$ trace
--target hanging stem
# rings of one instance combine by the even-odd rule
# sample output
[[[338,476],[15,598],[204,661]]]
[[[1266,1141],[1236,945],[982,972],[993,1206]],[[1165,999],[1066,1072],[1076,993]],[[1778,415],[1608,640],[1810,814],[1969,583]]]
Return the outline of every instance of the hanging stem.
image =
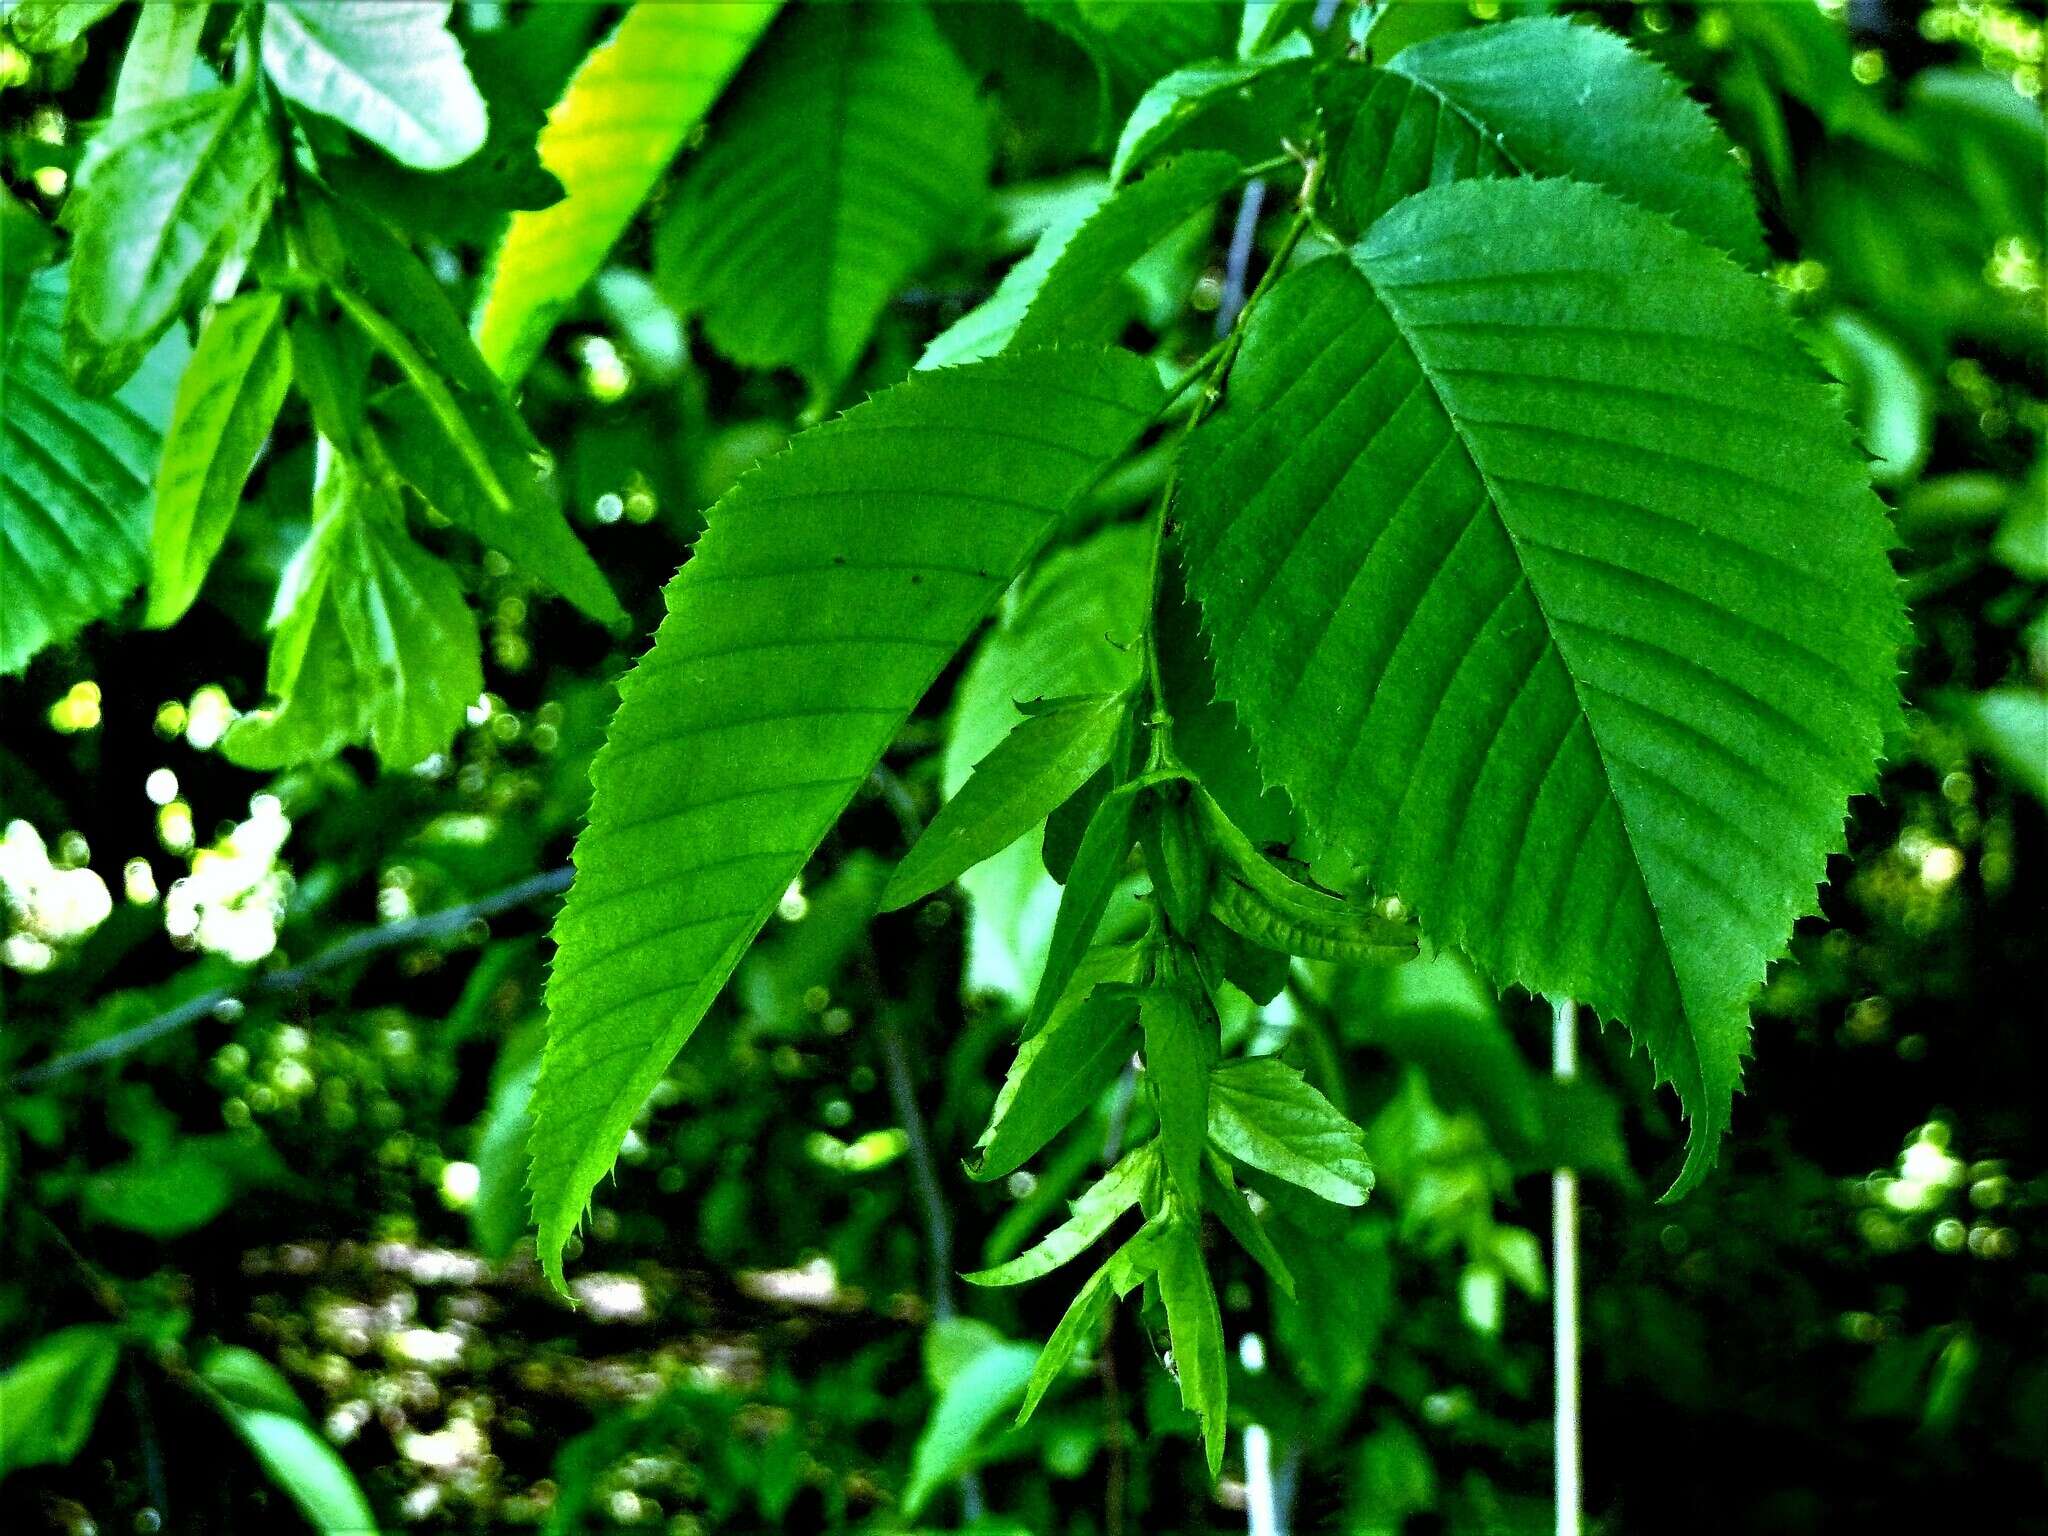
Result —
[[[1553,1215],[1553,1277],[1554,1436],[1556,1536],[1581,1536],[1581,1486],[1580,1345],[1578,1262],[1578,1212],[1576,1174],[1571,1168],[1557,1168],[1552,1175]],[[1552,1074],[1558,1082],[1570,1082],[1576,1075],[1576,1003],[1566,998],[1553,1004]]]

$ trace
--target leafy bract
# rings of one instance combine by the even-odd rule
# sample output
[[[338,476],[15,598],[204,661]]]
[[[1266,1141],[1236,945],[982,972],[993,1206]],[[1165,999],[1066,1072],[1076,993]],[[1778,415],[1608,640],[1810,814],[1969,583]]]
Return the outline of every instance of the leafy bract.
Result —
[[[1125,276],[1133,265],[1214,204],[1240,178],[1237,163],[1227,154],[1208,152],[1185,155],[1047,230],[1031,253],[1008,272],[994,295],[931,341],[918,365],[921,369],[969,360],[1002,350],[1066,342],[1113,341],[1137,304]]]
[[[1679,1094],[1694,1127],[1682,1188],[1710,1165],[1747,1045],[1746,1001],[1814,897],[1850,794],[1866,785],[1896,699],[1893,678],[1903,617],[1886,554],[1888,530],[1833,393],[1791,337],[1766,285],[1657,216],[1584,184],[1516,179],[1435,187],[1396,208],[1353,253],[1291,273],[1253,316],[1227,405],[1191,442],[1183,486],[1184,560],[1215,648],[1220,686],[1249,726],[1263,763],[1315,826],[1412,907],[1438,942],[1463,948],[1497,979],[1583,1000],[1628,1027]]]
[[[621,705],[594,768],[592,817],[576,848],[577,880],[555,931],[559,948],[549,987],[550,1038],[536,1099],[532,1178],[543,1262],[559,1280],[562,1246],[645,1096],[704,1013],[749,942],[920,697],[1062,515],[1148,426],[1163,394],[1150,365],[1118,351],[1028,353],[916,377],[798,440],[789,453],[749,475],[713,509],[705,536],[666,592],[668,613],[645,660],[621,683]]]
[[[1146,91],[1124,126],[1112,160],[1111,175],[1118,182],[1169,153],[1196,149],[1229,153],[1233,159],[1248,162],[1273,157],[1282,140],[1313,117],[1316,61],[1306,39],[1295,33],[1280,45],[1253,58],[1191,65],[1164,77]]]
[[[791,8],[754,66],[737,82],[706,149],[687,175],[657,242],[657,276],[669,297],[685,314],[701,314],[710,341],[735,361],[753,367],[792,366],[810,382],[816,402],[828,402],[857,362],[888,297],[948,239],[959,237],[985,187],[989,163],[988,133],[973,83],[919,6],[834,4]]]
[[[158,469],[152,537],[153,567],[147,623],[158,628],[174,622],[190,605],[226,535],[250,471],[280,409],[290,381],[290,358],[282,319],[283,301],[276,293],[250,293],[224,304],[208,323],[180,382],[162,461]]]
[[[90,1436],[101,1403],[119,1362],[121,1335],[117,1328],[102,1323],[65,1327],[38,1340],[0,1376],[0,1472],[0,1476],[29,1466],[69,1463]]]
[[[779,9],[780,0],[646,0],[632,6],[610,38],[591,52],[550,114],[538,144],[542,164],[560,180],[566,196],[550,207],[515,215],[495,258],[477,323],[477,342],[485,358],[508,382],[520,379],[531,365],[559,314],[591,277]]]
[[[451,0],[270,0],[263,10],[261,52],[263,66],[283,96],[341,122],[403,164],[422,170],[448,169],[480,149],[488,131],[487,108],[447,27]]]
[[[201,299],[223,263],[254,239],[276,190],[278,159],[259,94],[248,81],[159,102],[113,119],[89,147],[63,220],[75,231],[67,323],[73,374],[92,393],[103,393],[129,376],[140,356],[181,311]]]
[[[316,474],[314,528],[283,576],[274,609],[267,689],[280,703],[237,719],[222,741],[224,755],[248,768],[279,768],[328,756],[351,744],[371,743],[386,767],[412,767],[446,747],[483,688],[476,621],[451,570],[413,542],[403,526],[395,496],[322,441]]]
[[[1114,1301],[1128,1294],[1157,1270],[1163,1228],[1154,1222],[1139,1231],[1111,1256],[1083,1286],[1047,1340],[1030,1375],[1017,1423],[1027,1422],[1043,1396],[1080,1347],[1101,1330]]]
[[[976,1162],[969,1168],[973,1177],[984,1181],[1007,1176],[1022,1166],[1080,1114],[1094,1105],[1135,1050],[1138,999],[1127,983],[1115,982],[1087,989],[1086,979],[1076,982],[1079,999],[1056,1010],[1049,1024],[1023,1043],[997,1101]]]
[[[1128,1153],[1074,1202],[1070,1217],[1031,1248],[1004,1264],[962,1276],[970,1283],[985,1286],[1009,1286],[1039,1278],[1071,1260],[1102,1237],[1123,1213],[1139,1203],[1148,1181],[1156,1177],[1159,1164],[1158,1143],[1153,1140]]]
[[[896,870],[881,896],[882,911],[895,910],[930,894],[1027,834],[1107,763],[1128,703],[1118,695],[1098,695],[1060,701],[1026,716],[998,746],[977,765],[973,776],[943,807]]]
[[[0,579],[0,676],[16,672],[42,647],[68,640],[87,623],[116,611],[143,578],[148,566],[151,485],[178,359],[169,340],[115,399],[86,399],[70,385],[60,348],[65,269],[46,269],[27,282],[7,326],[0,385],[6,408],[0,434]]]
[[[1199,1418],[1211,1479],[1219,1474],[1227,1431],[1227,1368],[1220,1309],[1201,1251],[1198,1222],[1181,1218],[1167,1224],[1158,1247],[1159,1292],[1167,1314],[1175,1374],[1179,1380],[1182,1402]]]
[[[1242,1162],[1343,1205],[1362,1205],[1374,1187],[1374,1175],[1366,1156],[1364,1134],[1293,1068],[1271,1056],[1224,1063],[1211,1074],[1208,1095],[1208,1133],[1217,1146]]]
[[[1211,1112],[1209,1106],[1210,1076],[1218,1048],[1213,1020],[1204,1021],[1179,988],[1158,984],[1144,991],[1141,1007],[1145,1071],[1159,1119],[1161,1156],[1168,1185],[1190,1213],[1202,1210],[1202,1170]]]
[[[1525,173],[1590,181],[1658,213],[1751,266],[1763,256],[1762,235],[1746,179],[1725,137],[1674,77],[1605,29],[1540,17],[1443,35],[1402,50],[1383,69],[1338,87],[1332,113],[1327,202],[1342,234],[1352,238],[1402,198],[1427,186],[1456,179]]]

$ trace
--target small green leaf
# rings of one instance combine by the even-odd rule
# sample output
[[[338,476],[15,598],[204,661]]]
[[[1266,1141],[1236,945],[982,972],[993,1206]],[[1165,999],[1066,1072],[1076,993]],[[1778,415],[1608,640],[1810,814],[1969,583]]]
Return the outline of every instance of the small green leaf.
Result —
[[[47,54],[66,50],[92,26],[112,13],[121,0],[7,0],[4,10],[6,24],[14,39],[30,52]]]
[[[1135,811],[1139,791],[1135,785],[1123,785],[1107,795],[1091,817],[1067,876],[1038,988],[1021,1035],[1027,1042],[1045,1025],[1088,950],[1117,885],[1136,838]]]
[[[312,1424],[288,1383],[269,1363],[249,1350],[228,1346],[215,1349],[201,1365],[199,1379],[212,1389],[213,1402],[255,1454],[278,1487],[290,1497],[314,1529],[328,1536],[364,1536],[379,1529],[373,1511],[347,1465]]]
[[[1193,150],[1224,152],[1238,164],[1267,160],[1281,153],[1282,140],[1298,136],[1315,114],[1313,83],[1317,64],[1307,39],[1296,33],[1259,56],[1242,60],[1193,64],[1164,77],[1148,89],[1126,122],[1112,160],[1111,177],[1118,182],[1169,154]]]
[[[1028,1345],[988,1337],[976,1348],[958,1351],[938,1389],[933,1409],[913,1451],[910,1476],[902,1497],[903,1517],[914,1520],[935,1493],[973,1467],[985,1433],[1025,1390],[1038,1353]],[[932,1333],[974,1326],[968,1319],[935,1324]]]
[[[1208,1096],[1208,1134],[1218,1147],[1240,1161],[1344,1206],[1363,1205],[1374,1187],[1374,1176],[1366,1155],[1364,1133],[1303,1078],[1297,1070],[1273,1057],[1260,1057],[1220,1064],[1211,1075]]]
[[[1232,1177],[1229,1165],[1212,1149],[1208,1149],[1204,1162],[1205,1205],[1246,1252],[1259,1264],[1283,1295],[1290,1298],[1296,1296],[1293,1277],[1251,1205]]]
[[[1160,1227],[1149,1223],[1122,1246],[1082,1287],[1041,1350],[1029,1378],[1016,1422],[1021,1425],[1031,1417],[1041,1399],[1081,1346],[1100,1333],[1114,1301],[1137,1287],[1157,1269],[1160,1244]]]
[[[1158,1251],[1159,1291],[1167,1313],[1174,1369],[1179,1381],[1182,1401],[1200,1420],[1210,1476],[1213,1480],[1219,1473],[1227,1434],[1227,1364],[1220,1311],[1199,1242],[1199,1224],[1186,1218],[1171,1221],[1166,1227]]]
[[[119,1361],[122,1334],[110,1324],[89,1324],[65,1328],[40,1338],[0,1378],[0,1476],[31,1466],[68,1464],[86,1443]]]
[[[987,121],[973,83],[920,6],[905,4],[830,4],[789,7],[751,70],[738,81],[712,130],[711,142],[683,179],[656,242],[657,281],[681,313],[702,316],[707,336],[723,354],[749,367],[793,367],[811,383],[815,405],[827,405],[863,354],[876,320],[897,287],[967,226],[986,185],[989,163]],[[763,261],[773,261],[774,279],[763,282]]]
[[[335,296],[347,315],[406,375],[407,385],[372,402],[372,413],[395,467],[439,511],[545,582],[599,623],[618,623],[625,615],[602,572],[566,520],[546,456],[471,339],[441,285],[386,227],[340,203],[325,203],[346,254],[346,270],[336,274]],[[360,296],[348,286],[351,276],[362,285]]]
[[[562,311],[592,277],[668,166],[777,13],[781,0],[643,0],[630,8],[611,36],[590,53],[549,115],[538,145],[541,161],[561,182],[565,196],[551,207],[515,215],[492,264],[476,328],[481,354],[511,384],[524,377]]]
[[[1163,1165],[1171,1188],[1178,1194],[1189,1214],[1202,1210],[1202,1161],[1209,1134],[1210,1073],[1218,1050],[1215,1026],[1205,1021],[1177,986],[1155,985],[1142,993],[1141,1014],[1146,1079],[1151,1086],[1159,1118]]]
[[[474,617],[450,569],[410,540],[391,491],[370,480],[323,440],[315,478],[315,526],[279,585],[267,687],[280,703],[237,719],[223,740],[223,753],[246,768],[276,769],[328,756],[348,745],[369,741],[386,767],[409,768],[447,747],[482,688],[479,639]]]
[[[1340,234],[1353,239],[1402,198],[1429,186],[1464,178],[1523,174],[1590,181],[1659,214],[1753,267],[1765,250],[1751,190],[1727,139],[1672,75],[1609,31],[1555,17],[1530,17],[1433,38],[1400,51],[1385,68],[1342,78],[1333,102],[1326,201]]]
[[[1108,342],[1127,324],[1137,301],[1126,277],[1130,268],[1215,204],[1241,178],[1238,164],[1226,154],[1198,153],[1181,157],[1047,229],[1030,255],[1011,269],[990,299],[962,317],[929,344],[917,367],[945,366],[1011,349],[1073,341]]]
[[[250,292],[221,307],[209,321],[181,379],[157,480],[152,539],[153,570],[146,624],[157,629],[171,624],[189,607],[227,533],[255,459],[273,425],[290,382],[291,366],[279,295]]]
[[[924,693],[1066,512],[1151,424],[1163,396],[1154,369],[1129,353],[1069,350],[1008,357],[918,376],[796,440],[788,453],[746,476],[711,512],[707,531],[666,592],[667,615],[648,654],[621,685],[621,705],[593,769],[593,810],[576,849],[577,878],[556,928],[557,954],[549,982],[550,1040],[535,1104],[533,1184],[543,1263],[559,1284],[561,1249],[646,1095],[694,1029],[745,949]]]
[[[942,808],[900,864],[882,894],[881,911],[894,911],[938,890],[1028,833],[1106,764],[1128,704],[1122,696],[1093,696],[1062,702],[1061,706],[1027,716],[977,765],[972,777]]]
[[[1093,1106],[1135,1050],[1138,999],[1128,984],[1111,982],[1097,985],[1075,1006],[1058,1011],[1049,1025],[1023,1043],[997,1103],[979,1160],[970,1170],[975,1179],[986,1181],[1007,1176],[1029,1160],[1083,1111]]]
[[[260,95],[246,81],[168,100],[113,118],[88,147],[63,220],[75,233],[66,329],[74,375],[90,393],[103,393],[119,384],[180,312],[201,300],[221,266],[254,242],[277,188],[278,158]]]
[[[270,0],[263,12],[260,43],[263,66],[283,96],[341,122],[403,164],[422,170],[447,170],[480,149],[488,131],[487,110],[447,24],[451,0]]]
[[[1149,1142],[1128,1153],[1099,1180],[1073,1202],[1069,1218],[1032,1247],[1006,1263],[962,1276],[970,1283],[982,1286],[1011,1286],[1037,1279],[1075,1258],[1102,1237],[1123,1213],[1138,1203],[1148,1180],[1156,1176],[1159,1160],[1157,1141]]]
[[[205,0],[155,0],[138,8],[135,26],[121,64],[112,109],[114,118],[187,93],[192,84],[198,48],[211,7]]]

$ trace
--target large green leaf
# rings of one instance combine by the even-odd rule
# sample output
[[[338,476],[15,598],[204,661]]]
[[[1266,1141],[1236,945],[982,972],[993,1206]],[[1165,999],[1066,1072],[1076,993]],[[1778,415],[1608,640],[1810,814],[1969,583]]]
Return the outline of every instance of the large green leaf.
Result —
[[[819,402],[830,400],[856,363],[889,296],[948,239],[960,236],[985,186],[989,163],[988,132],[972,81],[916,4],[831,4],[792,8],[736,87],[705,151],[693,166],[658,237],[658,279],[679,310],[702,315],[707,334],[719,350],[748,367],[793,367],[807,377]]]
[[[340,121],[403,164],[424,170],[446,169],[462,162],[482,147],[488,130],[487,108],[447,27],[451,0],[270,0],[263,11],[261,50],[263,66],[281,93],[303,106]]]
[[[1063,514],[1149,425],[1163,395],[1151,366],[1121,352],[1062,351],[1024,354],[916,377],[797,440],[790,452],[750,474],[713,509],[704,538],[666,592],[668,613],[645,660],[621,683],[621,704],[594,770],[592,818],[576,849],[577,879],[555,931],[559,949],[549,985],[550,1038],[536,1099],[532,1178],[543,1262],[559,1280],[562,1248],[645,1096],[706,1011],[749,942],[927,688]]]
[[[281,407],[291,377],[290,359],[282,318],[283,300],[273,293],[249,293],[222,306],[207,324],[180,383],[163,459],[159,467],[152,534],[153,568],[147,623],[158,628],[174,622],[192,602],[227,533],[249,473]]]
[[[60,347],[65,272],[51,268],[31,278],[9,320],[0,388],[5,405],[0,478],[0,676],[16,672],[43,646],[66,641],[87,623],[117,611],[147,571],[152,479],[169,410],[170,384],[178,359],[168,355],[153,360],[119,397],[104,400],[82,397],[69,384]]]
[[[1184,471],[1184,559],[1215,647],[1219,682],[1250,728],[1263,762],[1317,829],[1412,906],[1436,941],[1461,947],[1500,980],[1583,1000],[1629,1028],[1679,1094],[1694,1129],[1682,1187],[1710,1166],[1747,1046],[1747,1000],[1813,898],[1851,793],[1866,786],[1896,700],[1893,680],[1903,620],[1884,519],[1833,392],[1792,339],[1768,286],[1653,214],[1587,185],[1518,179],[1461,183],[1424,192],[1395,209],[1353,253],[1291,273],[1254,314],[1226,407],[1195,436]]]
[[[537,146],[543,163],[562,183],[565,197],[550,207],[515,215],[496,254],[477,324],[478,344],[487,361],[510,382],[525,375],[559,314],[589,280],[780,7],[780,0],[644,0],[632,6],[611,37],[589,55],[550,114]]]
[[[1456,179],[1524,173],[1591,181],[1659,213],[1752,266],[1763,256],[1762,236],[1748,183],[1727,139],[1672,75],[1604,29],[1539,16],[1440,36],[1400,51],[1383,70],[1352,77],[1335,94],[1326,192],[1342,233],[1354,236],[1402,198],[1429,185]]]
[[[245,82],[164,101],[115,118],[89,146],[63,219],[75,231],[68,322],[74,375],[95,394],[117,385],[179,312],[201,299],[224,261],[254,238],[276,190],[278,159],[259,91]]]
[[[120,1359],[121,1331],[103,1323],[63,1328],[36,1341],[0,1378],[0,1476],[28,1466],[69,1463],[87,1440]]]

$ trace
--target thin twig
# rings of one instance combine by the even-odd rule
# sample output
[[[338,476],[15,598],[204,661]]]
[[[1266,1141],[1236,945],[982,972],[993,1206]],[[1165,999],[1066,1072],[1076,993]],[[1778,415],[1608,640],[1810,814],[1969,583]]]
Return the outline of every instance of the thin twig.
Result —
[[[1553,1172],[1553,1309],[1555,1492],[1557,1536],[1581,1536],[1581,1473],[1578,1242],[1577,1188],[1575,1170],[1560,1167]],[[1576,1004],[1568,999],[1554,1003],[1552,1067],[1557,1082],[1570,1082],[1576,1075]]]
[[[114,1060],[210,1017],[225,1005],[294,992],[322,974],[386,950],[458,932],[471,922],[489,918],[568,889],[574,873],[569,865],[540,873],[472,902],[427,915],[360,931],[347,937],[298,966],[258,976],[202,994],[139,1025],[10,1076],[4,1086],[17,1090],[59,1078],[98,1063]]]

